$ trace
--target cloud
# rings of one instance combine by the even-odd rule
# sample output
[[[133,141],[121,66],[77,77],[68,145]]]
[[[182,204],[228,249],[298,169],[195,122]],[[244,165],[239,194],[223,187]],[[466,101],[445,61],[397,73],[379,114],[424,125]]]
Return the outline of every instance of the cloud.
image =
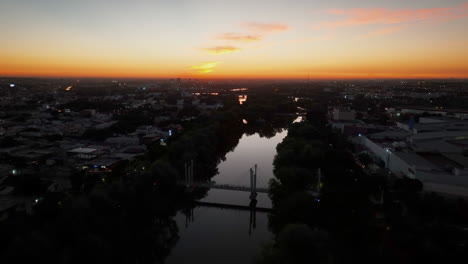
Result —
[[[336,38],[336,33],[332,32],[326,32],[325,34],[319,35],[311,36],[295,39],[289,40],[284,43],[300,43],[314,41],[321,41],[332,40]]]
[[[280,24],[264,23],[254,22],[250,22],[245,24],[245,27],[253,31],[260,32],[269,33],[285,31],[289,30],[289,26],[286,24]]]
[[[316,28],[327,28],[331,29],[335,28],[374,24],[387,25],[428,21],[432,21],[436,22],[441,21],[449,21],[468,16],[468,4],[462,4],[464,5],[454,7],[417,9],[397,9],[375,8],[338,9],[330,9],[326,11],[329,14],[339,16],[344,18],[336,21],[320,23]]]
[[[207,62],[192,66],[189,68],[196,71],[199,73],[208,73],[213,72],[213,69],[220,63],[218,62]]]
[[[219,35],[215,38],[222,40],[236,41],[243,42],[253,42],[260,41],[262,40],[262,36],[257,34],[250,34],[232,33],[224,33]]]
[[[257,22],[252,22],[244,24],[252,33],[222,33],[216,36],[216,39],[234,42],[258,42],[263,40],[263,37],[275,32],[279,32],[288,30],[289,26],[285,24],[259,23]],[[215,46],[206,48],[202,48],[202,50],[216,55],[233,53],[242,49],[234,46],[227,45],[225,46]],[[196,70],[200,73],[207,73],[212,72],[214,67],[219,63],[213,62],[211,63],[205,63],[200,65],[192,66],[191,69]]]
[[[240,50],[241,49],[236,47],[230,46],[216,46],[214,47],[213,47],[206,48],[202,49],[210,53],[218,55],[223,54],[227,54],[235,52]]]
[[[402,26],[391,26],[387,27],[384,27],[368,33],[362,37],[372,37],[386,35],[394,33],[401,31],[404,27]]]

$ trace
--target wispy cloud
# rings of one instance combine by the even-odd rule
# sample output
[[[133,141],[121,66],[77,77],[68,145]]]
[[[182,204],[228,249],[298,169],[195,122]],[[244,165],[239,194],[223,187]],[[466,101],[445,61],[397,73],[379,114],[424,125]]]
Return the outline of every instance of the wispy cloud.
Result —
[[[319,36],[305,37],[288,40],[285,41],[281,43],[284,44],[293,44],[310,42],[315,41],[322,41],[335,39],[335,34],[329,33],[327,33],[327,34]]]
[[[266,23],[250,22],[243,25],[249,30],[250,33],[221,33],[214,38],[221,40],[238,43],[241,42],[258,42],[262,41],[264,36],[277,32],[285,31],[289,29],[289,26],[285,24],[279,24]],[[221,46],[217,46],[202,48],[202,50],[216,55],[229,54],[241,50],[241,48],[235,46],[227,45],[223,45]],[[215,67],[217,66],[219,62],[207,62],[192,66],[189,68],[199,73],[208,73],[213,72]]]
[[[398,32],[402,30],[403,30],[404,26],[391,26],[387,27],[384,27],[368,33],[361,37],[367,38],[365,37],[374,37],[379,36],[386,35]]]
[[[250,30],[257,32],[269,33],[285,31],[289,30],[289,25],[285,24],[270,23],[250,22],[243,25]]]
[[[454,7],[419,9],[397,9],[375,8],[340,9],[330,9],[326,11],[329,14],[345,17],[336,21],[320,23],[316,28],[327,28],[331,29],[335,28],[374,24],[387,25],[428,21],[449,21],[468,16],[468,4],[462,4],[464,5]]]
[[[232,46],[214,46],[216,47],[203,48],[203,50],[213,54],[219,55],[222,54],[227,54],[235,52],[240,50],[240,48]]]
[[[191,66],[190,69],[197,71],[199,73],[208,73],[213,72],[213,69],[220,63],[218,62],[205,62],[198,65]]]
[[[217,36],[216,35],[216,39],[232,41],[247,42],[253,42],[260,41],[262,40],[262,36],[258,34],[250,34],[232,33],[224,33]]]

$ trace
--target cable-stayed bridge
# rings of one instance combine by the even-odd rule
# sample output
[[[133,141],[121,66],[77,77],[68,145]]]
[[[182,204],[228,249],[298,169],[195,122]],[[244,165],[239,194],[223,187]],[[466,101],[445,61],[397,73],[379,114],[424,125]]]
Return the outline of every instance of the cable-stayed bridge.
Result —
[[[268,188],[263,187],[259,188],[257,186],[257,166],[255,163],[254,167],[249,169],[248,172],[249,177],[246,177],[246,173],[240,175],[230,182],[225,184],[218,184],[214,182],[204,181],[206,182],[200,182],[194,181],[193,172],[193,160],[191,162],[185,165],[185,172],[184,179],[178,181],[178,185],[184,185],[187,191],[192,191],[198,188],[204,188],[239,191],[251,193],[248,197],[250,200],[250,204],[241,205],[237,204],[237,205],[227,202],[215,202],[197,201],[197,204],[208,206],[214,206],[219,207],[252,210],[257,210],[271,211],[271,208],[260,208],[256,206],[257,202],[256,198],[258,193],[268,193]]]

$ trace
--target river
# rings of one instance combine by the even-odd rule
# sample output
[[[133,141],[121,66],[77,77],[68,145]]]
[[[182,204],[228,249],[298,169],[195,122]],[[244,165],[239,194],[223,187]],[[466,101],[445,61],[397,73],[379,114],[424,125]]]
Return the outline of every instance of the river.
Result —
[[[175,219],[178,225],[180,239],[167,259],[167,263],[253,263],[261,251],[261,247],[272,239],[273,234],[268,230],[268,214],[264,212],[255,212],[255,221],[251,221],[253,216],[249,210],[226,209],[207,207],[196,207],[193,211],[193,218],[188,220],[184,214],[178,213]],[[258,134],[248,135],[244,134],[235,149],[227,154],[225,160],[218,165],[219,174],[211,179],[218,184],[249,185],[249,170],[257,163],[257,187],[262,188],[267,188],[269,179],[273,178],[273,160],[276,153],[276,146],[287,136],[287,129],[270,138],[262,137]],[[248,192],[226,190],[211,189],[202,201],[228,203],[236,205],[248,205],[250,201]],[[258,202],[257,206],[271,208],[271,202],[266,193],[259,193],[257,197]]]

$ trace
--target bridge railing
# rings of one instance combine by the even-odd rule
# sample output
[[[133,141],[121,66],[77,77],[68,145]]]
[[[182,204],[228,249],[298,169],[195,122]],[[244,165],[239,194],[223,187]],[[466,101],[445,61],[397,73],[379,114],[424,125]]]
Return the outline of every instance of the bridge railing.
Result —
[[[251,187],[247,186],[232,185],[226,184],[218,184],[211,182],[194,182],[192,186],[195,187],[203,187],[217,189],[235,190],[244,191],[251,191]],[[260,188],[256,187],[256,192],[261,193],[266,193],[268,192],[268,188]],[[181,185],[186,185],[186,183],[182,181],[181,181],[177,183]]]

